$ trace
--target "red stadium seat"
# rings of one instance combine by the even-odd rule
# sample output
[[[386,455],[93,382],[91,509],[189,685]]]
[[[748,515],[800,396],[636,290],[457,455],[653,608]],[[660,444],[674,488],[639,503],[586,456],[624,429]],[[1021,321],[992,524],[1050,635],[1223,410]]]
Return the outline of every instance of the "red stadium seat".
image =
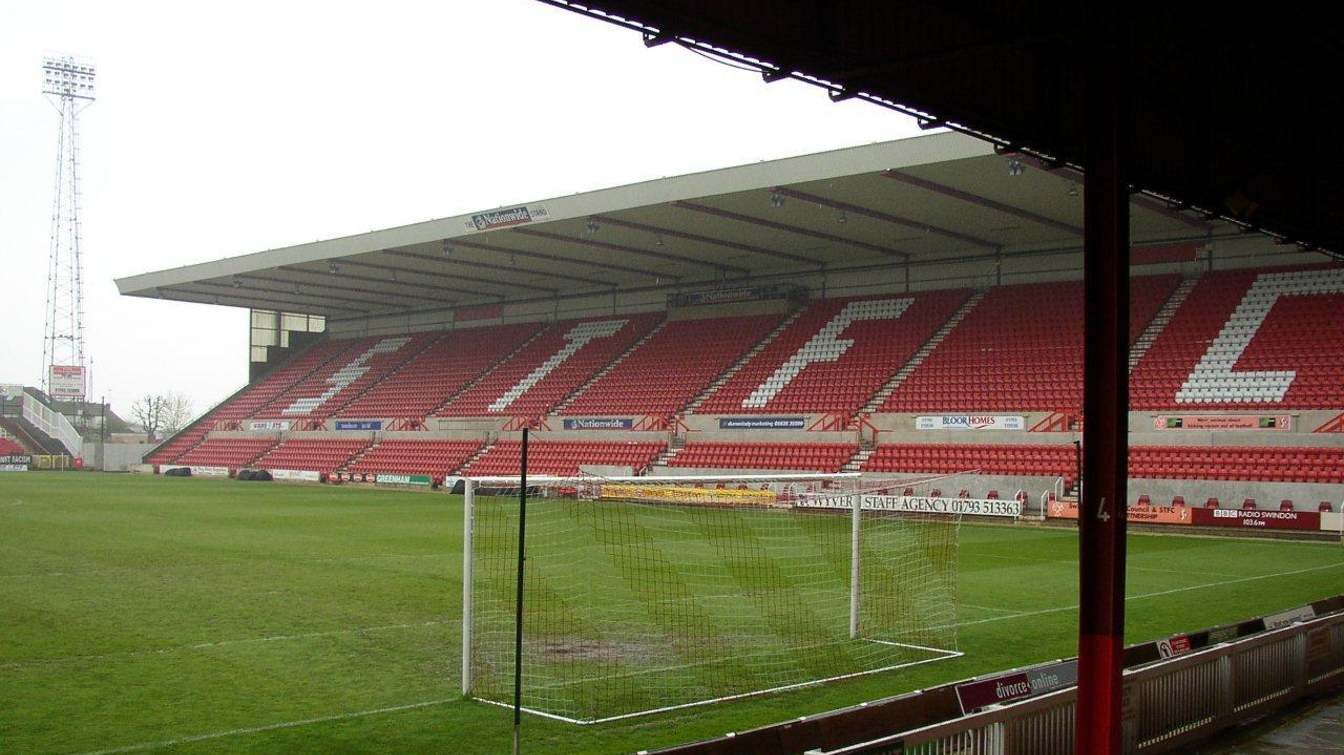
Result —
[[[1337,356],[1344,348],[1344,271],[1337,266],[1205,273],[1131,374],[1131,405],[1138,410],[1209,409],[1336,409],[1344,404],[1344,364]],[[1287,370],[1293,371],[1286,390],[1266,390],[1261,374]],[[1201,368],[1207,377],[1188,384],[1201,360],[1213,360]],[[1238,317],[1233,315],[1244,302],[1249,306]]]
[[[790,325],[702,403],[698,413],[856,413],[967,300],[971,292],[958,290],[908,295],[819,300],[807,306]]]

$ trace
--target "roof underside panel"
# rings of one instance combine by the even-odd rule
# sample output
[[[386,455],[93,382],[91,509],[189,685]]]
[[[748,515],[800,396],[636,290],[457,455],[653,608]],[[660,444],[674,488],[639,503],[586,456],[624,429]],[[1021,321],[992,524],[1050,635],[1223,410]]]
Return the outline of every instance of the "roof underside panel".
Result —
[[[1091,40],[1084,35],[1086,4],[1007,2],[968,5],[862,0],[835,2],[760,0],[591,0],[577,7],[563,0],[541,0],[643,31],[651,43],[666,41],[712,47],[771,72],[820,82],[839,96],[862,96],[992,137],[1001,144],[1082,165],[1085,144],[1081,113],[1086,83],[1082,63]],[[1323,81],[1320,74],[1337,69],[1344,42],[1331,20],[1300,13],[1257,14],[1252,24],[1239,13],[1208,13],[1202,4],[1131,3],[1123,6],[1128,21],[1136,145],[1132,175],[1138,188],[1337,254],[1344,250],[1344,145],[1319,130],[1332,124],[1344,105],[1341,90]]]

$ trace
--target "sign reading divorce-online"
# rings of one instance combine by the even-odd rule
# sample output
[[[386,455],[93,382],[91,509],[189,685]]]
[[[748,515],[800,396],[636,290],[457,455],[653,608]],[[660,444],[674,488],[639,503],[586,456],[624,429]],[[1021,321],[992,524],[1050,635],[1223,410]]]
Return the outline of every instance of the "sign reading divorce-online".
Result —
[[[989,706],[1002,704],[1069,687],[1077,684],[1077,660],[1070,660],[959,684],[956,688],[957,698],[964,715],[969,714]]]

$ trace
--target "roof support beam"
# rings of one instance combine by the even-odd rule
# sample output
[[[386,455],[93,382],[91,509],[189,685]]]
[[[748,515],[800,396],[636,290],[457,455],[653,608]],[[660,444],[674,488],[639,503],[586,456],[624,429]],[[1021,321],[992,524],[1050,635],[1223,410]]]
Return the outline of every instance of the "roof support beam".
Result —
[[[470,241],[456,238],[451,241],[456,247],[460,247],[513,255],[528,259],[535,259],[550,263],[570,264],[576,266],[620,271],[631,274],[653,277],[662,277],[657,273],[649,270],[630,267],[612,263],[602,263],[548,254],[527,250],[522,250],[474,241]],[[614,286],[614,283],[602,282],[606,285]]]
[[[715,238],[698,234],[655,226],[608,216],[594,216],[595,220],[617,226],[652,233],[656,235],[714,245],[745,252],[814,265],[821,265],[820,261],[812,258],[771,249],[750,244]]]
[[[1130,197],[1133,204],[1146,210],[1202,231],[1210,231],[1214,226],[1208,222],[1141,194],[1135,194]],[[1082,173],[1070,167],[1056,164],[1052,165],[1048,162],[1030,155],[1020,154],[1013,158],[1059,176],[1079,185],[1084,185],[1084,177]]]
[[[545,276],[551,278],[602,286],[612,286],[610,282],[594,279],[567,275],[551,271],[525,270],[514,267],[450,257],[439,257],[400,250],[385,250],[385,254],[442,265],[458,265],[474,268],[499,271],[509,274],[527,273]],[[495,285],[510,285],[505,281],[497,281]],[[551,291],[559,290],[552,287]]]
[[[574,237],[530,228],[514,228],[511,232],[565,243],[569,243],[637,255],[682,264],[694,265],[719,270],[730,270],[743,273],[748,271],[744,268],[659,252],[651,251],[614,243]],[[666,277],[680,278],[680,276],[670,275]]]
[[[543,292],[554,293],[556,289],[548,287],[516,282],[500,282],[460,275],[454,275],[424,270],[399,268],[395,266],[340,258],[336,263],[377,270],[387,271],[393,275],[398,275],[404,273],[452,281],[467,281],[505,288],[517,288]],[[397,282],[394,278],[392,282]]]
[[[323,298],[330,298],[334,300],[343,300],[366,304],[370,303],[370,297],[382,293],[368,289],[337,285],[325,281],[300,283],[279,278],[246,273],[235,276],[241,279],[269,283],[274,283],[292,288],[297,285],[302,286],[305,290],[338,291],[363,295],[364,298],[356,299],[322,294]],[[394,294],[398,299],[410,299],[435,302],[442,302],[441,298],[428,297],[402,293]],[[280,293],[285,293],[286,289],[273,289]]]
[[[289,296],[304,298],[313,298],[324,301],[331,301],[366,305],[370,303],[366,300],[332,295],[324,293],[314,293],[307,291],[296,290],[296,284],[291,284],[286,288],[279,288],[248,285],[241,282],[234,284],[226,284],[209,281],[200,281],[190,285],[195,285],[228,292],[248,291],[270,296],[274,295]]]
[[[993,210],[1077,236],[1083,236],[1083,228],[1009,205],[897,170],[883,171],[884,176],[923,190],[949,197],[971,204]]]
[[[335,279],[348,281],[353,280],[400,288],[407,288],[416,289],[434,294],[440,294],[446,291],[473,296],[492,295],[479,291],[474,291],[444,286],[437,286],[373,277],[345,272],[332,273],[324,271],[314,270],[293,266],[285,265],[278,268],[283,271],[310,275],[329,280],[334,276],[339,276]],[[394,297],[403,295],[401,291],[391,291],[369,290],[370,297]],[[339,264],[349,264],[342,260]]]
[[[787,187],[776,187],[770,190],[781,195],[843,211],[850,214],[862,216],[912,229],[917,231],[933,233],[971,245],[991,249],[999,248],[999,244],[967,234],[861,206],[812,194]]]
[[[830,242],[863,249],[887,256],[908,259],[910,255],[902,251],[828,233],[745,215],[689,201],[678,201],[673,204],[680,208],[744,223],[760,226]],[[822,261],[804,257],[820,267]]]
[[[275,310],[279,309],[310,314],[333,312],[350,312],[368,316],[373,310],[297,301],[288,297],[283,300],[270,295],[264,298],[259,298],[235,294],[226,296],[216,293],[196,291],[179,286],[156,290],[160,298],[222,306],[245,306],[255,309]],[[200,297],[199,299],[184,298],[187,296]]]

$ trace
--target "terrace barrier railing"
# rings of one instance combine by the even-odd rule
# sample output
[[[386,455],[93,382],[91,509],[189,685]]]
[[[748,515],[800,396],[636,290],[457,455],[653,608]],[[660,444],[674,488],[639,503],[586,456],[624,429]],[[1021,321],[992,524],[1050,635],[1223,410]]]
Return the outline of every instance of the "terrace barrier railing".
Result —
[[[1283,707],[1304,697],[1320,694],[1344,683],[1344,614],[1332,614],[1149,664],[1125,671],[1123,712],[1125,752],[1142,753],[1168,752]],[[990,708],[967,716],[836,749],[810,751],[819,755],[941,754],[980,755],[1071,755],[1074,751],[1074,722],[1077,688],[1073,687],[1019,702]]]

